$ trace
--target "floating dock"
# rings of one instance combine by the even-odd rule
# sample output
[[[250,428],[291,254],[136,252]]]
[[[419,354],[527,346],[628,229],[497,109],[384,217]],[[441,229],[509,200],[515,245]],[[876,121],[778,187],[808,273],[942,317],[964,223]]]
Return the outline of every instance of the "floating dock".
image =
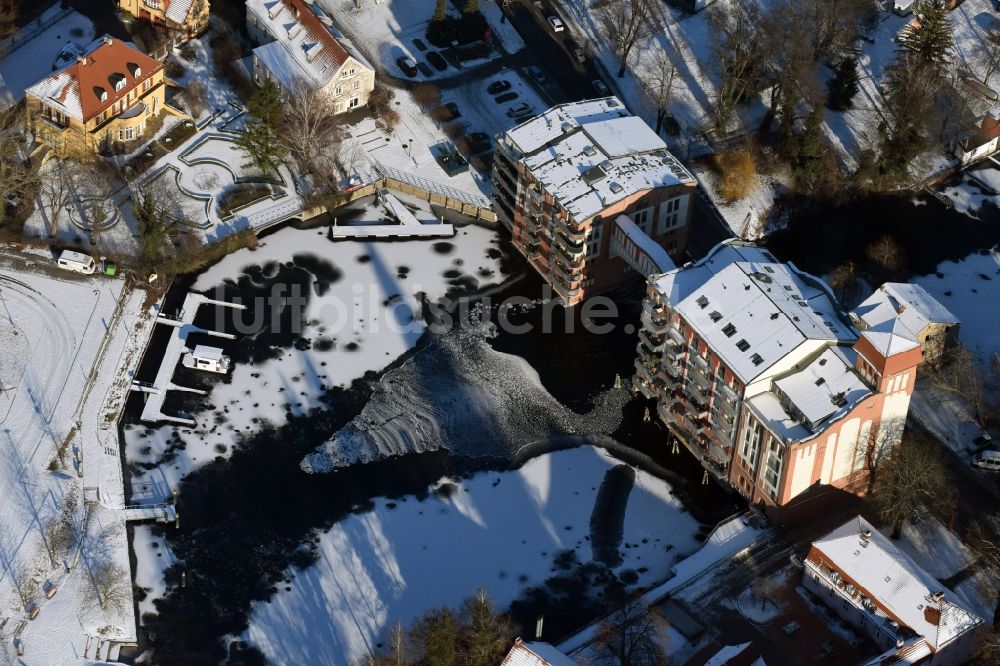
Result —
[[[207,305],[245,310],[247,306],[211,299],[201,294],[192,292],[186,295],[180,315],[175,317],[160,313],[156,319],[156,323],[172,327],[172,333],[154,381],[150,383],[133,381],[132,390],[147,394],[140,419],[149,423],[169,422],[189,426],[196,425],[193,419],[163,413],[162,409],[168,391],[176,391],[200,394],[206,394],[202,390],[183,386],[173,383],[172,378],[180,358],[187,348],[187,337],[193,333],[200,333],[225,339],[235,339],[234,335],[196,327],[193,323],[201,306]]]

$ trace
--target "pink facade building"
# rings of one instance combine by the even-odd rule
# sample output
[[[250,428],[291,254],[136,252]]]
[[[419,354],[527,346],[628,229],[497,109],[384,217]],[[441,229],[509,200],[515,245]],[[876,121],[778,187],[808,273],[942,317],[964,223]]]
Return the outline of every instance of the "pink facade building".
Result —
[[[723,242],[698,262],[649,278],[638,344],[634,388],[657,403],[657,415],[673,436],[701,460],[706,469],[754,503],[781,507],[816,485],[826,485],[864,493],[870,465],[886,457],[900,441],[919,363],[923,360],[919,341],[904,327],[888,321],[859,332],[824,281],[776,259],[766,250],[737,240]]]

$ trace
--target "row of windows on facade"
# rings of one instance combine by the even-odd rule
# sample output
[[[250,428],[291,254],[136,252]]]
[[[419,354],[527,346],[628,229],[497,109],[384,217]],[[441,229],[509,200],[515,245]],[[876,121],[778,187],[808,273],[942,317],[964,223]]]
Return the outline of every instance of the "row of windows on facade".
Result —
[[[116,101],[111,108],[103,111],[96,117],[99,124],[103,122],[107,119],[127,110],[138,95],[137,90],[131,90],[125,98]],[[67,125],[69,120],[66,114],[50,106],[44,106],[44,113],[47,118],[61,125]],[[147,79],[143,84],[142,91],[145,92],[151,88],[152,83],[152,79]]]

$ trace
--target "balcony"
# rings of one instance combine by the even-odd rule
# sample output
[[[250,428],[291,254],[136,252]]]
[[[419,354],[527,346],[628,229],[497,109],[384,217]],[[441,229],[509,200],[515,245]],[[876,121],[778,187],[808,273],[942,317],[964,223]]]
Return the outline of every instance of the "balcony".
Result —
[[[659,352],[663,350],[666,343],[666,334],[653,332],[645,328],[641,328],[639,334],[640,340],[646,343],[650,350],[655,352]]]
[[[717,408],[729,416],[734,417],[738,414],[738,409],[739,401],[729,401],[722,392],[717,392],[715,396],[714,403]]]
[[[577,228],[575,224],[571,226],[570,223],[555,215],[554,220],[556,229],[566,235],[572,242],[579,243],[585,243],[586,239],[585,232]]]
[[[559,280],[550,280],[549,283],[553,290],[567,302],[577,297],[581,293],[581,289],[578,287],[572,288],[568,288],[562,284]]]
[[[671,323],[666,329],[666,333],[673,341],[679,345],[685,345],[686,341],[683,335],[680,331],[675,325]]]
[[[556,251],[556,256],[567,264],[571,268],[579,268],[583,266],[583,261],[582,256],[574,256],[566,251],[563,245],[557,243],[553,245]]]
[[[568,285],[580,282],[583,278],[582,272],[573,272],[565,267],[560,261],[556,260],[550,263],[550,269],[553,274],[557,276],[560,280]]]
[[[723,382],[719,381],[716,385],[716,391],[718,392],[728,400],[734,404],[739,401],[739,397],[734,390]]]

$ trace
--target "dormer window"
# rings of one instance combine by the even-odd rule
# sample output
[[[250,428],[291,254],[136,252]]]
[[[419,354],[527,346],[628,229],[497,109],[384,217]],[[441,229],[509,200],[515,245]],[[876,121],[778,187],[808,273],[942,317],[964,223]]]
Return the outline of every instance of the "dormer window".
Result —
[[[137,79],[142,75],[141,69],[138,64],[129,62],[131,63],[126,64],[129,71],[133,78]]]
[[[124,89],[126,81],[126,77],[122,74],[116,72],[108,77],[109,81],[116,91],[120,91]]]
[[[99,86],[95,86],[94,89],[95,96],[102,102],[106,101],[108,97],[107,92],[104,88]]]

